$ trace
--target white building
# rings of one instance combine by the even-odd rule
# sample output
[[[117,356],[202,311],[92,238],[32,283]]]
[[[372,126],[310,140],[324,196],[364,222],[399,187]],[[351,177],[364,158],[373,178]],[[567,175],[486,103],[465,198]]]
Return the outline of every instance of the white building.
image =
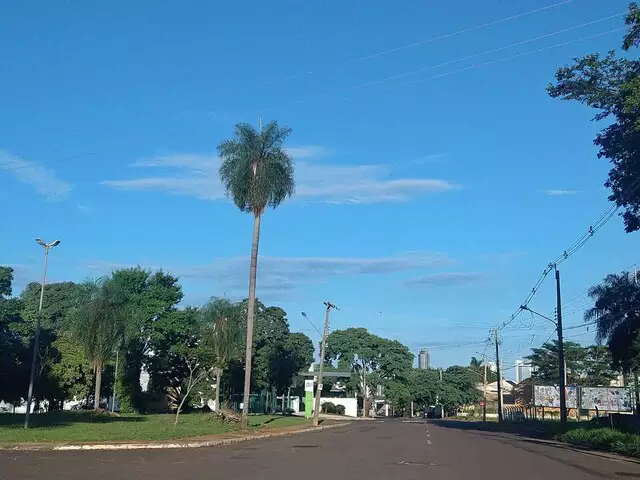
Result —
[[[520,383],[525,380],[532,376],[532,365],[528,362],[524,360],[520,359],[515,361],[515,378],[516,384]]]
[[[428,351],[426,350],[422,350],[419,352],[418,361],[418,368],[422,370],[428,370],[430,367],[430,355]]]

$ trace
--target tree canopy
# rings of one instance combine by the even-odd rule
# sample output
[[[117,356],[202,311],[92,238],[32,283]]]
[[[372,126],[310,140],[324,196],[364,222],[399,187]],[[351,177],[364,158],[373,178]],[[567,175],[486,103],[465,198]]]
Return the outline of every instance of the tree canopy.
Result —
[[[594,306],[585,312],[585,321],[590,322],[596,321],[597,335],[596,340],[602,344],[606,344],[611,354],[615,366],[627,372],[636,371],[640,363],[640,311],[637,307],[640,303],[640,286],[635,279],[631,279],[628,271],[617,274],[607,275],[600,284],[596,285],[589,289],[589,296],[594,302]]]
[[[597,110],[595,121],[607,121],[607,126],[599,132],[594,141],[599,150],[598,156],[609,160],[611,164],[608,178],[604,185],[612,191],[609,199],[624,210],[623,216],[626,232],[633,232],[640,228],[640,60],[617,56],[615,51],[611,51],[605,56],[590,54],[574,61],[573,65],[559,68],[556,74],[556,81],[547,88],[551,97],[577,101]],[[640,43],[640,10],[635,2],[630,4],[626,22],[628,30],[621,44],[624,51],[637,48]]]

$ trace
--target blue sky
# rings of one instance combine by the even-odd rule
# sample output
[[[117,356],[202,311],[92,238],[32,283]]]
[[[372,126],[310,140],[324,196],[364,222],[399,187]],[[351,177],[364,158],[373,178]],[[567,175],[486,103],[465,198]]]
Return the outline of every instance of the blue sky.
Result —
[[[171,2],[72,2],[4,5],[0,17],[0,106],[0,191],[6,229],[0,239],[0,263],[15,265],[19,285],[38,280],[42,253],[32,238],[62,239],[50,258],[50,280],[80,280],[131,264],[165,269],[182,277],[187,303],[200,304],[213,295],[246,296],[252,220],[227,202],[217,176],[216,147],[238,121],[276,120],[293,128],[288,145],[297,163],[297,196],[263,218],[257,295],[288,310],[292,327],[318,337],[298,312],[305,310],[320,325],[325,299],[342,308],[332,316],[332,329],[358,325],[408,344],[412,350],[429,347],[433,364],[466,363],[483,345],[453,346],[481,341],[521,303],[545,265],[571,244],[609,206],[603,184],[609,164],[596,158],[592,140],[600,127],[589,121],[594,113],[581,106],[548,98],[545,90],[557,67],[584,53],[619,48],[627,0],[544,0],[308,2],[274,0],[269,2],[190,2],[188,7]],[[625,235],[617,217],[561,268],[568,326],[580,324],[586,289],[605,275],[639,261],[635,235]],[[552,329],[525,316],[503,331],[506,363],[549,337]],[[555,288],[549,279],[530,306],[542,312],[553,312]],[[592,339],[584,328],[571,330],[581,342]]]

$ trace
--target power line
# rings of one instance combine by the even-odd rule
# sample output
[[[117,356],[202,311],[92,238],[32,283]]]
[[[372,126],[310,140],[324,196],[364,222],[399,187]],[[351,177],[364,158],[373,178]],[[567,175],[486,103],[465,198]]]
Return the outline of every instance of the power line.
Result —
[[[463,68],[424,78],[398,84],[393,86],[392,88],[404,87],[405,86],[425,81],[437,79],[456,74],[500,63],[517,59],[561,47],[570,45],[576,43],[601,37],[609,34],[626,30],[626,28],[618,28],[592,35],[548,46],[507,57],[505,57],[473,65]],[[376,92],[386,91],[387,89]]]
[[[279,106],[304,104],[315,100],[339,95],[362,89],[366,87],[382,84],[419,73],[495,53],[546,38],[577,29],[624,15],[624,13],[617,13],[575,26],[553,32],[529,39],[466,56],[442,63],[435,64],[382,78],[339,90],[318,95],[304,99],[290,101],[280,105],[275,105],[262,110],[263,112],[274,109]],[[548,50],[599,37],[611,33],[626,29],[620,28],[605,32],[549,46],[515,55],[477,64],[457,70],[394,85],[386,89],[374,91],[375,94],[402,86],[429,80],[436,79],[493,64],[511,60]],[[341,98],[344,100],[352,97],[353,95]]]
[[[557,3],[500,19],[466,28],[457,31],[415,42],[384,50],[371,54],[318,68],[317,69],[288,77],[282,80],[286,81],[310,75],[338,67],[345,66],[374,59],[400,51],[412,48],[467,33],[521,18],[527,16],[552,9],[572,2],[575,0],[565,0]]]
[[[626,12],[616,14],[603,17],[578,25],[549,33],[522,41],[495,48],[442,63],[428,66],[421,68],[386,77],[381,79],[368,82],[342,90],[336,93],[345,93],[363,88],[388,82],[394,80],[426,71],[458,63],[505,50],[537,41],[571,31],[618,17],[624,16]]]
[[[584,234],[558,257],[548,264],[537,281],[529,294],[521,305],[526,307],[537,293],[540,287],[551,271],[552,271],[561,263],[565,261],[582,248],[588,241],[594,235],[605,226],[619,208],[615,203],[605,211],[588,229]],[[522,311],[522,307],[518,307],[518,310],[506,321],[497,328],[501,330],[514,321]],[[633,183],[626,195],[630,195],[640,187],[640,178]]]

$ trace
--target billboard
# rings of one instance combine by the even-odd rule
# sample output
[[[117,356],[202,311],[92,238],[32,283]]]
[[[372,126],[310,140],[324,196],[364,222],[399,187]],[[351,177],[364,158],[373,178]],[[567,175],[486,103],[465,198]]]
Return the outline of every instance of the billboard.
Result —
[[[533,394],[534,400],[534,406],[540,407],[559,408],[560,406],[560,391],[558,386],[534,386],[534,390]],[[578,396],[577,386],[568,386],[566,389],[566,398],[567,408],[577,408]]]
[[[622,387],[582,387],[581,396],[581,408],[583,409],[609,411],[623,411],[628,412],[633,410],[631,394],[630,389]]]

